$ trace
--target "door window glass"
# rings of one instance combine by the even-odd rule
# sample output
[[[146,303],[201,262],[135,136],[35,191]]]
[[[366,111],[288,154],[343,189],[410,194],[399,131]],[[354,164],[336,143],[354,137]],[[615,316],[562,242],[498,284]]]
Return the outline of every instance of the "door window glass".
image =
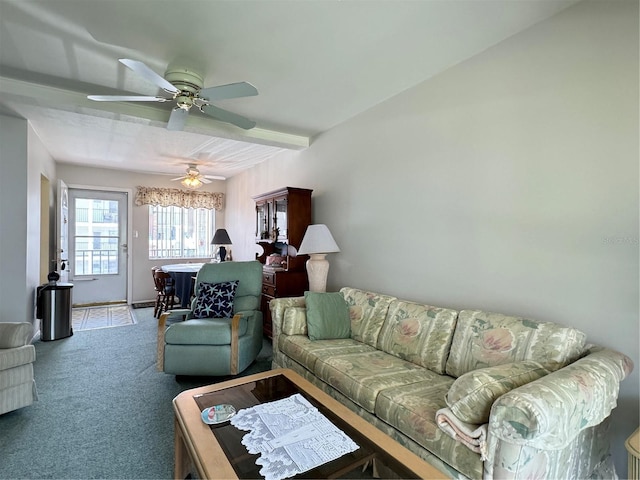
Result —
[[[75,275],[95,275],[118,274],[119,255],[118,212],[118,201],[83,198],[77,198],[75,202],[75,228],[74,232],[75,252]]]

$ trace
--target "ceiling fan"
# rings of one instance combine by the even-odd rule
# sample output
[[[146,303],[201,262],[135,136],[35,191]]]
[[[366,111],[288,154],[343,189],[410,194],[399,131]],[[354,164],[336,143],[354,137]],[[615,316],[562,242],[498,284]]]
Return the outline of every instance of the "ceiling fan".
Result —
[[[258,95],[258,90],[248,82],[241,82],[211,87],[202,89],[204,82],[202,76],[188,69],[173,67],[168,69],[163,78],[144,63],[139,61],[128,59],[119,59],[120,62],[146,80],[158,86],[173,97],[169,98],[154,96],[100,95],[88,95],[89,100],[100,101],[166,102],[176,100],[176,106],[172,111],[167,126],[168,130],[183,130],[190,109],[194,106],[204,113],[220,121],[232,124],[247,130],[253,128],[257,123],[245,117],[212,105],[211,101]]]
[[[211,180],[226,180],[226,177],[210,175],[204,175],[200,173],[196,165],[190,164],[186,171],[186,175],[179,177],[171,179],[171,181],[181,181],[181,184],[187,188],[196,189],[205,184],[211,183]]]

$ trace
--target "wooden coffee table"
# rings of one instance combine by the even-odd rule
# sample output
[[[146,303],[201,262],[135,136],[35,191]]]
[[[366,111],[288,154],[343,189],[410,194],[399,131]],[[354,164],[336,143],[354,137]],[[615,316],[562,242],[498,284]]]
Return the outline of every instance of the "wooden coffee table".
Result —
[[[261,466],[254,464],[259,455],[250,455],[240,441],[246,433],[232,426],[229,422],[219,425],[207,425],[201,419],[201,411],[210,406],[226,403],[232,404],[238,410],[300,393],[324,415],[361,447],[357,450],[322,466],[299,475],[294,478],[336,478],[372,461],[378,469],[391,471],[400,478],[443,479],[448,477],[347,408],[293,371],[286,369],[277,369],[212,385],[184,391],[173,400],[175,416],[175,462],[174,477],[183,479],[190,473],[196,473],[200,479],[217,478],[231,479],[242,478],[261,478],[258,472]]]

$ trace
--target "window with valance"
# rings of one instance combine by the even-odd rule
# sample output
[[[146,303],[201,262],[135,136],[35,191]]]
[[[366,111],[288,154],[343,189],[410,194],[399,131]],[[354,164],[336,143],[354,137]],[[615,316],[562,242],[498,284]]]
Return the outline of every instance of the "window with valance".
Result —
[[[206,192],[188,191],[175,188],[169,188],[147,187],[138,186],[136,190],[135,201],[136,206],[146,205],[175,206],[186,208],[200,208],[220,210],[223,208],[224,194],[216,192]]]

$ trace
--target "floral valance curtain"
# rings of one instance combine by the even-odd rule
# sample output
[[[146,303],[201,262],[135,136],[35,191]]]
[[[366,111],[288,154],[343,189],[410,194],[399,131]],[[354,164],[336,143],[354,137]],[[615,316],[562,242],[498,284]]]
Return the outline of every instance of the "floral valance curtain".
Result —
[[[136,206],[147,205],[174,206],[189,208],[204,208],[209,209],[222,210],[223,206],[224,194],[220,193],[189,191],[173,188],[166,188],[146,187],[138,186],[136,191],[135,202]]]

